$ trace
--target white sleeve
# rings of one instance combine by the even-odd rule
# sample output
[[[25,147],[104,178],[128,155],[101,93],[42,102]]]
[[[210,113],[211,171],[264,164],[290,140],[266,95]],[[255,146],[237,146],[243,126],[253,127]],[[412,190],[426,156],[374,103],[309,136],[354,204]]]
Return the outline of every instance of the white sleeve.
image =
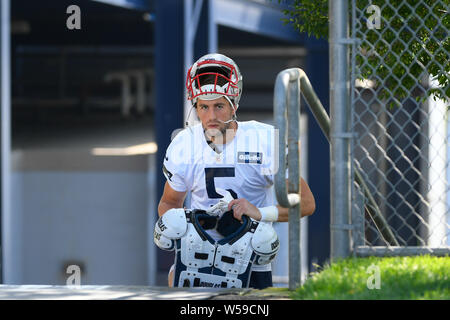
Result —
[[[166,151],[164,158],[162,169],[167,181],[171,188],[178,192],[184,192],[188,190],[186,179],[185,181],[187,167],[189,162],[189,158],[184,139],[178,135],[170,144]]]
[[[177,171],[176,171],[172,169],[168,169],[169,165],[164,160],[163,167],[163,172],[167,180],[167,181],[171,188],[178,192],[183,192],[188,191],[184,182],[183,175],[179,173],[178,169]]]

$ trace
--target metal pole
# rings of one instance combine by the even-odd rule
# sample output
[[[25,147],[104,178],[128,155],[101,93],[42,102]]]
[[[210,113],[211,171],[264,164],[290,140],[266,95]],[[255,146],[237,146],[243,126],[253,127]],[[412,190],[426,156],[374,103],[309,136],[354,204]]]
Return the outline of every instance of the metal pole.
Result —
[[[300,132],[300,86],[299,77],[293,79],[289,87],[288,110],[288,166],[289,170],[288,193],[300,194],[300,150],[299,146]],[[300,222],[301,214],[301,197],[299,203],[289,208],[289,230],[289,277],[290,289],[292,290],[301,285],[301,244],[300,246],[301,232]]]
[[[350,86],[349,77],[348,46],[349,42],[348,17],[348,0],[329,0],[329,12],[330,22],[329,26],[330,44],[330,91],[331,147],[330,158],[331,168],[330,172],[331,190],[331,214],[330,221],[331,235],[330,239],[331,259],[343,258],[350,255],[350,228],[349,219],[350,215],[351,191],[350,148],[350,140],[352,136],[349,130],[349,117],[350,113],[349,104],[349,90]]]
[[[11,258],[19,253],[11,251],[11,227],[10,189],[11,191],[10,180],[10,164],[11,142],[11,118],[10,113],[11,107],[10,94],[11,96],[10,83],[10,0],[1,0],[0,7],[0,15],[1,19],[0,30],[0,52],[1,56],[0,65],[0,111],[1,115],[0,120],[0,283],[4,283],[4,275],[8,272],[15,272],[9,268],[5,268],[4,262],[6,257]],[[5,248],[6,243],[9,247]]]
[[[218,13],[215,5],[215,1],[211,0],[207,0],[209,1],[208,6],[208,14],[209,18],[208,25],[208,51],[209,53],[213,53],[218,51],[218,30],[217,17]]]
[[[278,170],[275,175],[275,190],[278,203],[289,210],[289,288],[293,290],[298,287],[301,283],[300,222],[301,213],[300,198],[300,158],[299,154],[300,110],[300,79],[304,74],[303,70],[296,68],[281,71],[276,78],[274,98],[274,116],[276,127],[279,131],[278,151]],[[285,151],[286,137],[288,141],[289,185],[289,196],[286,189],[286,156]],[[289,117],[288,128],[286,127],[287,119]],[[288,135],[286,136],[287,130],[288,129]]]
[[[203,0],[185,0],[183,4],[184,14],[184,74],[186,77],[187,72],[194,61],[194,46],[195,38],[197,31],[199,23],[201,12],[203,5]],[[191,102],[187,100],[187,92],[185,92],[184,107],[184,125],[189,121],[188,116],[192,110]]]
[[[191,18],[193,14],[192,10],[193,4],[193,0],[185,0],[183,9],[184,17],[184,71],[185,77],[193,61],[193,42],[194,34],[193,28],[191,23],[189,23]],[[187,125],[189,112],[191,108],[191,103],[187,99],[187,93],[185,90],[184,109],[184,120],[183,122],[185,127]]]
[[[447,233],[446,214],[448,211],[446,194],[448,191],[448,184],[446,174],[446,169],[448,164],[447,145],[448,141],[443,137],[447,137],[447,119],[446,117],[448,105],[444,100],[438,98],[433,94],[428,100],[429,127],[428,132],[429,149],[428,156],[428,179],[429,189],[427,193],[427,197],[429,202],[429,211],[427,217],[428,228],[427,241],[427,245],[431,247],[439,247],[447,245]],[[431,88],[438,88],[439,84],[437,79],[433,79],[430,75],[429,80]]]

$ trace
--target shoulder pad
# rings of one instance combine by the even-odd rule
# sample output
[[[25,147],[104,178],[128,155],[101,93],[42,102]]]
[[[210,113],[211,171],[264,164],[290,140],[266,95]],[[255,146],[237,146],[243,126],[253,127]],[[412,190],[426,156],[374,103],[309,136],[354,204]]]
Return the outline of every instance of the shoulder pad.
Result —
[[[266,222],[259,222],[257,229],[256,229],[251,241],[251,245],[256,254],[260,256],[260,258],[256,260],[256,264],[266,264],[273,260],[275,256],[279,249],[280,245],[279,240],[277,234],[271,224]]]
[[[157,222],[155,229],[161,234],[170,239],[177,239],[182,237],[186,233],[187,229],[187,223],[185,211],[183,208],[174,208],[169,210],[160,217]]]
[[[164,236],[156,230],[157,228],[155,225],[154,238],[154,243],[161,249],[170,251],[174,250],[175,246],[175,240],[170,239]]]

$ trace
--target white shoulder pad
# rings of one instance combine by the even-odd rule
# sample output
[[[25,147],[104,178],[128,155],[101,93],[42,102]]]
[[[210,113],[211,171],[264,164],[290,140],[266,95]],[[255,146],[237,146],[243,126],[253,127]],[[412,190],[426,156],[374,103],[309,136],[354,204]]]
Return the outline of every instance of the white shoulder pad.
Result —
[[[155,226],[154,235],[154,243],[161,249],[170,251],[174,250],[175,246],[175,241],[166,237],[157,231],[157,226]]]
[[[270,223],[264,222],[259,222],[258,226],[252,238],[251,243],[252,248],[259,257],[255,260],[257,265],[261,265],[270,263],[275,257],[279,249],[280,245],[278,237],[276,232]]]
[[[155,227],[155,231],[170,239],[178,239],[182,237],[186,233],[187,229],[187,223],[185,211],[183,208],[174,208],[169,210],[160,217],[157,222]]]

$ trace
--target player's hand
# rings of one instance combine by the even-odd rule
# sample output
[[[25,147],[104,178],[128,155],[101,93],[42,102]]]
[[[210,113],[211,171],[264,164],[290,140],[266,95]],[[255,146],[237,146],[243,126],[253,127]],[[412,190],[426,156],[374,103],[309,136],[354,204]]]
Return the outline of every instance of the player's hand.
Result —
[[[258,208],[250,203],[249,201],[243,198],[239,198],[241,199],[235,199],[229,202],[228,206],[228,210],[233,210],[233,216],[237,219],[241,221],[242,221],[242,215],[246,215],[254,219],[255,220],[260,221],[261,217],[261,214]]]

